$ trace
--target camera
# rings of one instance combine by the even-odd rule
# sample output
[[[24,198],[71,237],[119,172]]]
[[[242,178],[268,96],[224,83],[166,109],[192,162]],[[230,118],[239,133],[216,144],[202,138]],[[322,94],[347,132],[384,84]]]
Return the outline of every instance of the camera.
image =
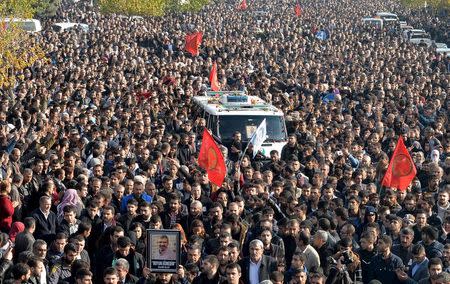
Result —
[[[346,264],[345,265],[349,264],[353,262],[353,258],[350,252],[349,251],[345,251],[342,253],[343,259],[342,264]]]

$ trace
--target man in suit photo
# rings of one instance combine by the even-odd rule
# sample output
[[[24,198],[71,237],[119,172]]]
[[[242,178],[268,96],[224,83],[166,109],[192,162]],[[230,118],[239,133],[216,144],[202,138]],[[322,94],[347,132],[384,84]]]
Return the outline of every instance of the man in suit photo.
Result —
[[[167,235],[163,235],[158,238],[157,242],[158,246],[158,250],[154,257],[154,259],[176,260],[176,252],[172,249],[170,249],[169,238]]]
[[[277,265],[275,259],[269,256],[264,255],[264,245],[262,241],[258,239],[250,241],[249,247],[250,251],[250,256],[242,259],[239,263],[242,269],[242,279],[244,283],[254,284],[258,284],[264,280],[270,280],[270,274],[277,269]]]

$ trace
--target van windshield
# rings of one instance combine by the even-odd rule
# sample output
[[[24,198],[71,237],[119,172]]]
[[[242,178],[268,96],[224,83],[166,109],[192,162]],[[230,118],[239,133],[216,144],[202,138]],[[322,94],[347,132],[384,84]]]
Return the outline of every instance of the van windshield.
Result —
[[[379,20],[373,19],[375,20],[366,20],[363,22],[367,25],[373,25],[379,27],[380,27],[382,22],[383,21]]]
[[[422,34],[415,34],[411,35],[411,37],[409,38],[414,39],[429,39],[430,37],[429,35],[425,33],[420,33]]]
[[[31,32],[36,31],[35,23],[34,23],[30,21],[31,22],[15,22],[16,25],[20,28],[26,31]]]
[[[57,32],[61,32],[62,31],[62,27],[57,25],[53,25],[52,27],[53,31]]]
[[[219,135],[222,141],[230,141],[232,138],[235,131],[239,131],[242,135],[242,141],[248,141],[261,122],[266,118],[267,129],[267,133],[268,137],[265,142],[273,142],[286,141],[287,137],[284,120],[284,116],[236,116],[219,116]]]

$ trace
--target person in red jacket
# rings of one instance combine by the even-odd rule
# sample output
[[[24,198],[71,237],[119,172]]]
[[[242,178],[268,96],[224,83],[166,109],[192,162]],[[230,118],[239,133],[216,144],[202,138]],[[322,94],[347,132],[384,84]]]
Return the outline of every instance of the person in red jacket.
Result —
[[[7,181],[1,181],[0,186],[0,231],[7,233],[10,231],[12,223],[12,217],[14,213],[14,208],[11,200],[9,195],[11,190],[11,186],[9,182]]]

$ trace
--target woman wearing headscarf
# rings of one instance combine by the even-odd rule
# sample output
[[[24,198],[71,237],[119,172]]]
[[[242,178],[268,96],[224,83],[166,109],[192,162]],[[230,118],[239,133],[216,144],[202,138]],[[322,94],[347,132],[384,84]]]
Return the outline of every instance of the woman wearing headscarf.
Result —
[[[11,227],[11,229],[9,232],[9,239],[13,242],[15,242],[16,236],[20,233],[24,231],[25,227],[25,225],[21,222],[14,222]]]
[[[79,196],[77,191],[74,189],[67,189],[64,194],[61,202],[57,207],[57,215],[58,221],[62,220],[64,216],[63,209],[68,205],[72,205],[76,207],[76,217],[80,216],[81,212],[84,207],[82,202]]]

